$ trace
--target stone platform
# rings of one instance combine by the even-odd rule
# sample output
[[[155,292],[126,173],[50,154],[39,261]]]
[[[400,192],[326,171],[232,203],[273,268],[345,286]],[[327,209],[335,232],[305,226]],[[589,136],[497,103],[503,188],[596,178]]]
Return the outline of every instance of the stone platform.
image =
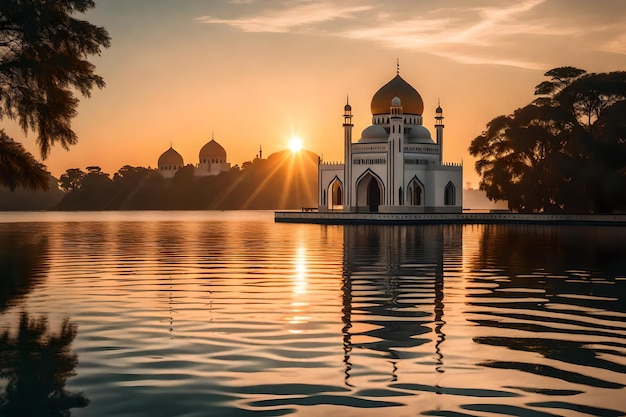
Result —
[[[588,215],[560,214],[532,214],[508,213],[360,213],[338,212],[290,211],[276,211],[275,216],[275,222],[294,223],[331,224],[409,224],[417,225],[426,224],[529,224],[564,225],[595,225],[626,226],[626,214]]]

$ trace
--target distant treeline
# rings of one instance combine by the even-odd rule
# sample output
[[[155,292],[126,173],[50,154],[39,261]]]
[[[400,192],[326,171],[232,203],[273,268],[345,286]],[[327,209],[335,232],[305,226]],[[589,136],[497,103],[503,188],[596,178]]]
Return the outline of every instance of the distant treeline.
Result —
[[[58,180],[50,174],[48,179],[49,187],[47,191],[37,190],[37,191],[21,187],[17,187],[13,191],[8,187],[0,186],[0,211],[34,211],[49,210],[57,206],[61,201],[65,195],[58,185]]]
[[[255,159],[215,176],[200,177],[194,176],[194,167],[190,164],[178,170],[173,178],[165,179],[154,169],[140,167],[124,166],[111,176],[96,166],[87,167],[85,171],[77,168],[69,169],[59,179],[59,186],[50,187],[62,195],[60,201],[49,207],[0,207],[5,210],[27,210],[38,209],[71,210],[198,210],[216,209],[221,210],[244,209],[294,209],[317,206],[317,172],[318,156],[310,152],[302,151],[295,153],[287,151],[274,154],[267,159]],[[47,196],[50,192],[31,192],[32,195],[38,195],[42,201],[51,201]],[[0,189],[0,196],[10,192]]]

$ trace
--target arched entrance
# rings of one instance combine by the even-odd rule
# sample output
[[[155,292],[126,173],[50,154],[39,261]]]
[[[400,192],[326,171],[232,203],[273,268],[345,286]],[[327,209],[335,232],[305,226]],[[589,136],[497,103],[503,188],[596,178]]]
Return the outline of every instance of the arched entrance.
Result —
[[[356,199],[357,207],[362,210],[377,212],[382,201],[381,198],[384,194],[384,187],[382,182],[372,171],[368,170],[360,176],[356,183]]]
[[[376,179],[372,177],[369,181],[367,192],[367,204],[371,212],[377,212],[380,202],[380,189],[378,183]]]
[[[337,177],[332,182],[330,186],[330,209],[338,208],[338,206],[343,206],[343,188],[341,183]]]
[[[409,205],[419,206],[423,205],[424,188],[421,182],[415,176],[409,184],[407,194],[407,200]]]

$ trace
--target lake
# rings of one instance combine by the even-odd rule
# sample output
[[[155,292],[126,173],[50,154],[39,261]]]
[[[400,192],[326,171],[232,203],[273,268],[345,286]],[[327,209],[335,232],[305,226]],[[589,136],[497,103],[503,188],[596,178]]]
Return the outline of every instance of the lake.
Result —
[[[97,212],[89,213],[0,213],[0,416],[136,416],[449,416],[625,416],[626,412],[626,228],[606,227],[513,225],[337,226],[273,223],[273,212]]]

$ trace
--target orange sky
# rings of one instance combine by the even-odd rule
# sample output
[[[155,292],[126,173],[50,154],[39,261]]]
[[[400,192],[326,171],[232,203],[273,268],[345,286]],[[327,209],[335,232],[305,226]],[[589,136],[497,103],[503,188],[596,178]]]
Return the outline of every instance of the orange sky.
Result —
[[[226,150],[232,165],[253,159],[261,144],[265,155],[286,148],[291,135],[301,136],[305,148],[322,155],[327,162],[342,160],[342,113],[347,93],[355,116],[355,141],[370,123],[370,100],[375,92],[395,75],[396,59],[400,59],[402,77],[419,91],[425,102],[424,125],[433,132],[434,111],[440,98],[446,122],[444,160],[465,163],[464,178],[476,185],[478,180],[467,147],[495,115],[507,114],[531,101],[534,86],[542,81],[545,70],[568,64],[596,72],[626,69],[626,1],[539,0],[515,1],[490,0],[390,1],[238,0],[224,1],[190,0],[175,2],[169,0],[100,0],[85,18],[110,30],[112,47],[93,60],[108,86],[82,101],[73,125],[80,141],[69,152],[55,146],[45,163],[56,177],[69,168],[98,165],[111,175],[125,164],[154,167],[160,154],[173,144],[187,163],[197,163],[199,148],[214,135]],[[38,156],[32,132],[26,139],[14,124],[2,121],[7,132]]]

